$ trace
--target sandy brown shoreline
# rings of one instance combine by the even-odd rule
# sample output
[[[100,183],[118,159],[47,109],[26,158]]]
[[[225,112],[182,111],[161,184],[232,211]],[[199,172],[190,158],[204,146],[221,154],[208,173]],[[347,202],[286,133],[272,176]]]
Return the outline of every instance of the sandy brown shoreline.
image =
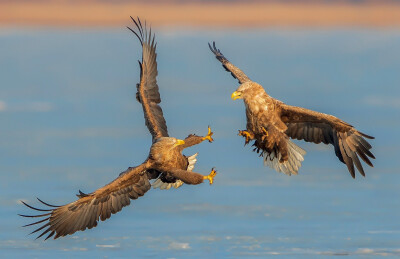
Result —
[[[24,26],[28,25],[81,26],[117,26],[126,25],[129,15],[139,15],[151,21],[152,25],[209,26],[229,27],[264,26],[387,26],[400,27],[400,5],[390,4],[381,5],[373,4],[356,5],[342,4],[329,5],[325,4],[278,4],[274,3],[264,4],[245,4],[241,3],[231,4],[200,4],[196,3],[182,4],[135,4],[123,3],[119,4],[91,3],[74,4],[68,3],[12,3],[0,3],[0,25]]]

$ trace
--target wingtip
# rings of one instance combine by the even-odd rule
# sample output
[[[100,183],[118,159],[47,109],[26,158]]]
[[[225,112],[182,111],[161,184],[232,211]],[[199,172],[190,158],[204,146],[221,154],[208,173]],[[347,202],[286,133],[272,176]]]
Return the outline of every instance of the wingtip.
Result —
[[[34,210],[41,211],[52,211],[52,209],[49,210],[41,209],[36,208],[30,205],[29,205],[23,201],[21,200],[22,203],[26,206]]]
[[[218,52],[216,47],[215,46],[215,40],[214,42],[213,40],[212,45],[208,42],[208,46],[210,49],[213,54],[214,52],[214,55],[217,55]]]
[[[41,203],[47,206],[52,207],[56,207],[56,208],[61,206],[55,205],[50,204],[46,202],[45,202],[37,197],[35,198]]]
[[[216,46],[216,42],[214,40],[213,42],[213,46],[215,51],[221,55],[223,54],[221,53],[220,48],[219,50]]]
[[[358,133],[362,135],[364,137],[370,139],[375,139],[375,137],[368,135],[362,132],[358,131]]]
[[[46,241],[47,240],[54,235],[55,231],[53,231],[43,240]]]

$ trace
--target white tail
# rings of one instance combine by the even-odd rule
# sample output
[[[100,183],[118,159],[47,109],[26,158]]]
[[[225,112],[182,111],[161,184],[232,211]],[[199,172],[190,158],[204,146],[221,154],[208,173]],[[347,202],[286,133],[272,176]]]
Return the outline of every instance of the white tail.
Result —
[[[154,189],[159,188],[163,190],[165,189],[168,190],[172,187],[176,188],[176,189],[183,185],[183,182],[180,180],[178,179],[174,182],[176,183],[166,183],[162,181],[158,178],[152,185]],[[188,158],[188,164],[187,171],[192,171],[194,168],[196,161],[197,163],[197,158],[198,153],[197,153],[193,155],[189,157]]]
[[[275,152],[269,153],[264,152],[263,156],[264,160],[264,164],[274,169],[278,172],[282,172],[287,175],[298,174],[298,171],[301,166],[301,162],[304,160],[304,156],[307,152],[301,148],[292,142],[293,141],[287,140],[288,148],[288,153],[289,157],[287,161],[280,163],[281,154],[279,153],[276,154]]]

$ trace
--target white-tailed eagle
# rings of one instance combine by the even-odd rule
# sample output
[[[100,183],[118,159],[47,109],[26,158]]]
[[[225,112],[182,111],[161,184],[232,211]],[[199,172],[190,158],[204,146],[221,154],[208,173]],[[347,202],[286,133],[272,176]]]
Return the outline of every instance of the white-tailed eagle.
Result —
[[[142,105],[146,124],[152,136],[153,142],[148,157],[140,166],[130,167],[119,175],[115,180],[91,193],[85,194],[79,190],[78,200],[62,206],[57,206],[46,203],[39,199],[37,200],[49,208],[44,209],[36,208],[23,202],[27,207],[45,213],[37,215],[19,215],[24,217],[35,218],[40,218],[40,220],[24,226],[29,226],[44,223],[31,233],[40,233],[37,239],[47,234],[46,240],[54,235],[54,239],[97,226],[99,220],[103,221],[130,204],[130,200],[144,195],[151,187],[150,180],[157,178],[158,187],[164,186],[167,190],[170,186],[179,187],[181,183],[192,184],[200,184],[207,179],[212,185],[216,172],[213,168],[210,174],[204,176],[198,173],[192,172],[196,155],[188,157],[182,154],[183,149],[200,143],[205,140],[212,142],[212,133],[209,127],[208,135],[204,137],[194,135],[190,135],[184,140],[169,137],[166,124],[160,104],[161,100],[156,79],[157,74],[156,49],[155,36],[141,22],[139,18],[136,20],[131,17],[136,27],[136,31],[129,28],[138,38],[142,47],[142,62],[139,61],[140,69],[140,82],[137,86],[137,93],[136,97]]]
[[[369,158],[376,158],[370,151],[371,145],[365,140],[374,138],[359,131],[349,124],[331,115],[326,114],[299,107],[291,106],[269,96],[261,85],[251,80],[238,68],[228,61],[228,60],[216,47],[214,41],[213,46],[209,45],[210,49],[226,70],[232,74],[232,76],[238,80],[240,85],[235,92],[231,96],[233,100],[239,99],[243,99],[246,109],[246,115],[247,121],[246,130],[240,130],[238,134],[246,138],[245,143],[254,140],[254,150],[264,158],[264,163],[277,171],[290,175],[297,174],[306,153],[303,149],[294,144],[290,139],[304,140],[308,142],[330,144],[334,146],[335,153],[339,160],[346,165],[352,177],[355,178],[354,164],[362,176],[366,176],[359,158],[372,167],[374,167]]]

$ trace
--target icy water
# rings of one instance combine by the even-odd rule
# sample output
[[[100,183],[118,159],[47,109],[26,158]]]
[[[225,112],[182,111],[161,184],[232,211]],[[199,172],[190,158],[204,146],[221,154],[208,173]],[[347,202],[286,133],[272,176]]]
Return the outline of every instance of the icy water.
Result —
[[[190,133],[205,134],[209,124],[215,133],[215,143],[204,143],[184,151],[189,155],[199,151],[196,172],[207,173],[215,165],[219,173],[214,185],[184,186],[177,190],[152,190],[94,229],[56,240],[35,240],[29,229],[20,227],[31,222],[16,215],[31,212],[17,201],[25,200],[37,206],[36,196],[50,203],[63,204],[73,201],[78,189],[88,193],[107,183],[128,167],[140,164],[147,156],[151,138],[145,126],[141,107],[135,100],[135,85],[139,79],[137,60],[141,55],[138,41],[125,29],[23,29],[1,28],[0,37],[0,258],[31,258],[78,257],[114,258],[135,257],[160,258],[204,257],[264,257],[270,255],[305,258],[338,255],[347,255],[353,257],[400,256],[400,162],[398,157],[400,149],[400,31],[359,29],[307,30],[283,29],[255,30],[193,30],[180,28],[157,30],[159,71],[158,81],[162,98],[162,105],[171,136],[183,138]],[[371,141],[376,158],[374,168],[365,167],[367,176],[352,179],[345,166],[338,161],[331,146],[299,143],[308,152],[299,175],[289,177],[266,168],[250,147],[243,147],[243,139],[237,136],[237,130],[245,127],[244,105],[239,101],[233,102],[229,97],[238,85],[208,50],[207,41],[213,41],[232,62],[246,72],[249,77],[263,85],[269,94],[287,103],[333,114],[352,124],[362,131],[377,138]]]

